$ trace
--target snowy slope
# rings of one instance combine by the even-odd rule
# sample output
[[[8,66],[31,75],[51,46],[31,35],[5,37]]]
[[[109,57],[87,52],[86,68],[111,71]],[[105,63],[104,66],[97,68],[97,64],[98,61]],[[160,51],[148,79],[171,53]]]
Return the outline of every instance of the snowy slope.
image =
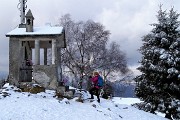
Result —
[[[166,120],[165,118],[155,115],[141,111],[129,105],[132,103],[139,102],[139,100],[137,99],[114,98],[113,100],[106,100],[101,98],[101,102],[99,105],[99,103],[95,101],[91,102],[90,101],[86,101],[83,103],[78,102],[75,100],[76,98],[72,100],[62,99],[64,100],[59,100],[53,97],[54,95],[54,91],[48,90],[45,91],[47,92],[37,94],[33,94],[21,92],[15,92],[13,87],[6,84],[5,87],[7,88],[0,91],[0,111],[0,120]],[[9,95],[7,97],[3,97],[3,95],[7,95],[5,94]]]

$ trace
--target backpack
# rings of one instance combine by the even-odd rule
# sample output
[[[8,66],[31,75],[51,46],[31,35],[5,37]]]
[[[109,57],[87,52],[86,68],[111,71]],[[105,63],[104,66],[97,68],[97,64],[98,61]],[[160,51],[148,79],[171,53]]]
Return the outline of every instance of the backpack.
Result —
[[[100,76],[98,76],[98,80],[97,84],[100,88],[101,87],[103,86],[103,78]]]

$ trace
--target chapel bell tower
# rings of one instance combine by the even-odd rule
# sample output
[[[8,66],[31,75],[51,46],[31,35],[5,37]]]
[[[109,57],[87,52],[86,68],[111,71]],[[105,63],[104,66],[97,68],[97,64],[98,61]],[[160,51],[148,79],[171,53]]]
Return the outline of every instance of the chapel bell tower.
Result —
[[[26,32],[33,32],[33,22],[34,18],[32,14],[31,10],[29,10],[26,15],[25,18],[26,16]]]

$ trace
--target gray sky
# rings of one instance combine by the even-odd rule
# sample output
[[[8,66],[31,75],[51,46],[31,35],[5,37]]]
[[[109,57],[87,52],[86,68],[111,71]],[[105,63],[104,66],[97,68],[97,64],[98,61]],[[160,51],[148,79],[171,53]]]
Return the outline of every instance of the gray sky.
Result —
[[[133,69],[135,69],[141,56],[137,50],[142,45],[141,41],[141,37],[149,32],[153,28],[149,24],[156,22],[156,16],[159,9],[158,5],[163,3],[163,9],[169,10],[173,5],[179,14],[180,12],[180,0],[27,0],[27,10],[30,9],[35,18],[34,22],[35,26],[42,26],[48,23],[56,24],[61,16],[67,13],[71,14],[73,20],[85,20],[91,19],[97,22],[101,23],[111,32],[110,41],[115,41],[120,44],[121,48],[127,55],[128,61],[128,65]],[[0,9],[1,13],[0,14],[0,74],[3,72],[8,72],[9,56],[9,47],[8,38],[5,37],[5,34],[9,32],[15,28],[20,22],[20,12],[17,8],[17,4],[19,3],[19,0],[10,0],[12,1],[5,0],[1,0]]]

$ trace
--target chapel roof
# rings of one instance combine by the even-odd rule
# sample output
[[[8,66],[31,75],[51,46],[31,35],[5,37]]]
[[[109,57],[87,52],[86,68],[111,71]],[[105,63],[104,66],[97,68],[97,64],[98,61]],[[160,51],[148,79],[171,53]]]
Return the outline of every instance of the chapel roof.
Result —
[[[44,35],[42,36],[49,35],[59,35],[63,33],[63,27],[57,27],[46,26],[42,27],[35,27],[33,28],[33,32],[26,32],[26,28],[20,28],[18,27],[6,34],[7,37],[16,36],[33,36],[31,35],[36,36]]]

